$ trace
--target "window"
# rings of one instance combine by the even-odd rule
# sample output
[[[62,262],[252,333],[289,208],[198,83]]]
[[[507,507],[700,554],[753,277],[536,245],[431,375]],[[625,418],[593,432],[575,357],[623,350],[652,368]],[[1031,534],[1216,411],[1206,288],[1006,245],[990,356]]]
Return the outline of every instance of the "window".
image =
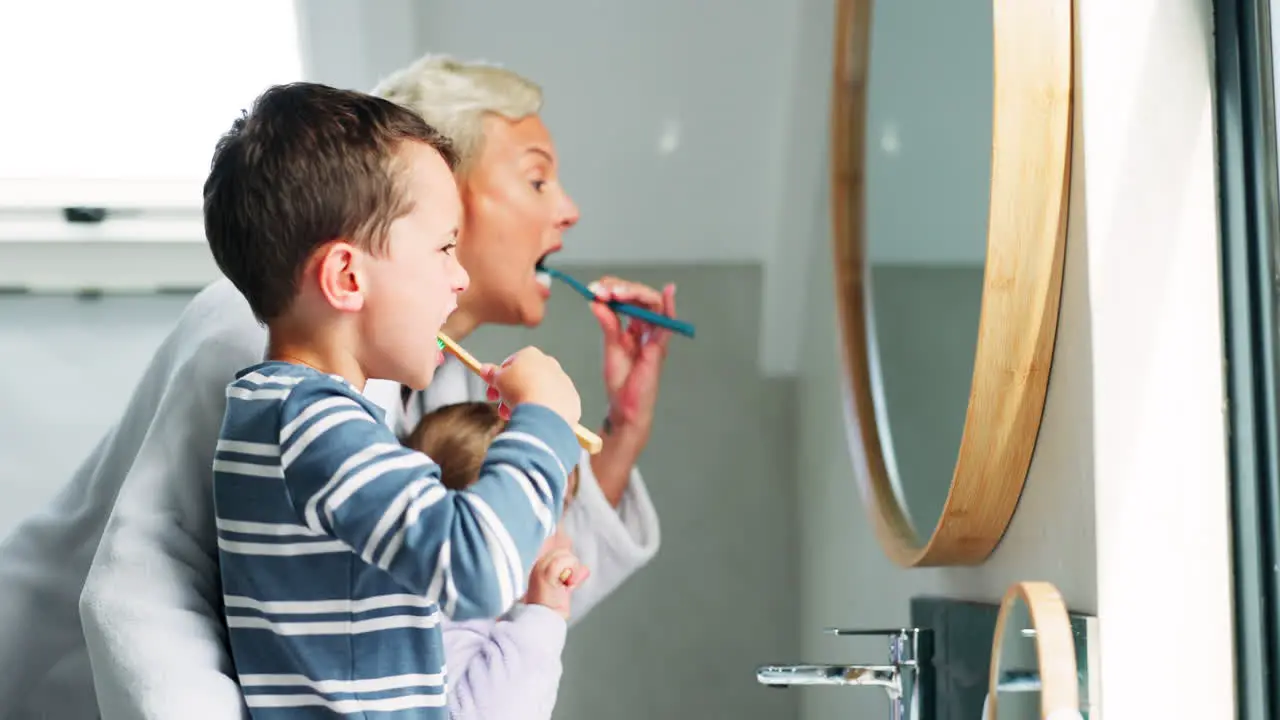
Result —
[[[291,0],[115,0],[109,3],[42,0],[0,4],[0,78],[5,95],[0,121],[0,254],[5,242],[24,244],[57,242],[202,243],[201,189],[217,139],[262,90],[273,84],[302,79],[295,3]]]

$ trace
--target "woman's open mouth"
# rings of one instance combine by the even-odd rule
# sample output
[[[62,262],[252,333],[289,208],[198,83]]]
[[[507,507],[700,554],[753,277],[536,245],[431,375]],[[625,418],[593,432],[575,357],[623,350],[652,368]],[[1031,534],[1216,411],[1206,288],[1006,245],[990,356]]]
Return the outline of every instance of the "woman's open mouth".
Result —
[[[544,268],[544,263],[548,257],[560,250],[560,248],[556,247],[539,258],[535,265],[534,271],[534,275],[536,282],[549,292],[552,285],[552,277]]]

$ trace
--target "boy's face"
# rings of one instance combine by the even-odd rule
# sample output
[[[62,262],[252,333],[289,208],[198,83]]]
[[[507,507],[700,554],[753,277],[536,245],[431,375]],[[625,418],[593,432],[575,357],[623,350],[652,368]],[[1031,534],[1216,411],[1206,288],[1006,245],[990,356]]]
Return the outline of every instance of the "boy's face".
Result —
[[[404,142],[397,154],[397,161],[412,209],[390,225],[385,253],[369,259],[364,310],[361,314],[362,336],[366,344],[366,366],[372,369],[371,377],[397,381],[419,391],[426,387],[442,359],[435,337],[448,316],[456,309],[458,295],[468,287],[469,277],[456,258],[455,249],[462,209],[458,190],[452,173],[438,152],[424,143]]]

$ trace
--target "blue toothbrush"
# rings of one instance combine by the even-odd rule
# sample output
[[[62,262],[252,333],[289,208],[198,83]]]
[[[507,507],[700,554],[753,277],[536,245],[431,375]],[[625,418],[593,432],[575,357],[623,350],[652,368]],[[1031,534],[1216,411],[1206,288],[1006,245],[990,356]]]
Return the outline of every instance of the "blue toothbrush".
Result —
[[[680,334],[690,338],[695,337],[695,327],[690,323],[656,313],[645,308],[615,300],[602,301],[584,284],[567,274],[539,263],[537,270],[565,283],[575,290],[585,298],[593,302],[603,302],[615,312]]]

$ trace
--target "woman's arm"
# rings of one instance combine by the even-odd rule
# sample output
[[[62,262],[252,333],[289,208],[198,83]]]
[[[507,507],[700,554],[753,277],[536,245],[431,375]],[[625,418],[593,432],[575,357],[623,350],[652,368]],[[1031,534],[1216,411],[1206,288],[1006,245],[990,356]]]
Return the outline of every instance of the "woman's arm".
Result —
[[[109,502],[114,504],[80,597],[80,613],[102,720],[165,720],[176,717],[203,720],[239,718],[246,712],[226,648],[220,608],[212,486],[212,460],[225,405],[225,389],[238,369],[262,360],[266,338],[240,294],[225,280],[196,296],[156,355],[140,387],[148,386],[154,402],[130,404],[119,426],[145,432],[140,445],[127,448],[95,481],[119,489]]]
[[[660,544],[659,520],[639,470],[632,467],[629,473],[629,479],[616,506],[608,499],[599,485],[585,454],[579,465],[579,493],[566,508],[562,526],[573,543],[575,552],[582,563],[591,569],[592,574],[575,593],[570,624],[578,621],[657,554]]]

